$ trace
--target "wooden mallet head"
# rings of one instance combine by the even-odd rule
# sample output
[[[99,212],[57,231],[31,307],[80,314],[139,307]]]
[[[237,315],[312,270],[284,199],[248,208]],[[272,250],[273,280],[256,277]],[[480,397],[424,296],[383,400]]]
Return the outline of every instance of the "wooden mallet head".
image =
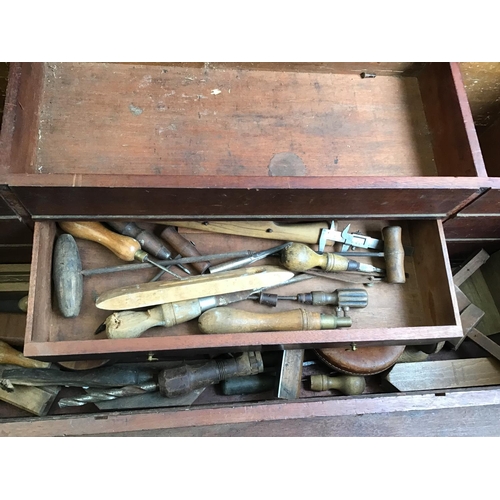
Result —
[[[62,234],[57,239],[54,247],[53,262],[53,275],[54,291],[58,307],[62,315],[67,318],[79,316],[83,295],[83,283],[82,266],[77,244],[73,236],[69,234]]]

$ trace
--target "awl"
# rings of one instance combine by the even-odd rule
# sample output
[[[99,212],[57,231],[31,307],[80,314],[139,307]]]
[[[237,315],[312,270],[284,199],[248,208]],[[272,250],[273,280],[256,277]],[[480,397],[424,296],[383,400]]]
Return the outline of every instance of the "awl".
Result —
[[[247,290],[253,290],[280,284],[293,277],[294,273],[275,266],[259,266],[223,272],[212,275],[203,275],[191,277],[179,281],[157,282],[135,285],[114,289],[103,293],[96,299],[96,306],[101,309],[117,311],[133,309],[186,300]]]

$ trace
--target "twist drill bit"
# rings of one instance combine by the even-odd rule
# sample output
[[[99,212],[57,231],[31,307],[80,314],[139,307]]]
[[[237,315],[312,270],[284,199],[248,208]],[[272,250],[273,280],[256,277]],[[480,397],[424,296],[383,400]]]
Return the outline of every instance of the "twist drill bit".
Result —
[[[87,404],[113,400],[119,398],[133,396],[156,391],[158,387],[157,383],[151,382],[135,386],[126,386],[121,388],[117,388],[97,391],[93,391],[81,396],[70,398],[63,398],[59,400],[58,404],[60,408],[67,407],[83,406]]]

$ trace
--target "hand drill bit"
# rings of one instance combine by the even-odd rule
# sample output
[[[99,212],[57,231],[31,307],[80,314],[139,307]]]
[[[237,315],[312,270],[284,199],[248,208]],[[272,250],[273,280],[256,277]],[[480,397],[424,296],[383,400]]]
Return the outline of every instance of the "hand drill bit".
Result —
[[[91,391],[84,395],[71,398],[63,398],[59,400],[58,404],[61,408],[66,407],[83,406],[90,403],[95,403],[103,401],[108,401],[123,397],[128,397],[142,394],[150,392],[154,392],[159,388],[156,382],[151,382],[135,386],[127,386],[119,388],[95,391]]]

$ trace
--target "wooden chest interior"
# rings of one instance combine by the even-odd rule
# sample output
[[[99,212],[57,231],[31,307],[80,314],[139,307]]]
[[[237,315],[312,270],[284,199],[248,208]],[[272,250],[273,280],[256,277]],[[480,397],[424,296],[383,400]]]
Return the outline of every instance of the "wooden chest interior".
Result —
[[[156,268],[142,271],[124,272],[84,277],[84,296],[81,313],[77,318],[63,318],[55,305],[51,286],[52,256],[57,227],[55,222],[36,222],[34,245],[36,249],[33,259],[25,350],[26,355],[39,358],[50,358],[121,355],[126,356],[135,353],[147,353],[168,352],[182,355],[237,350],[294,348],[386,344],[396,345],[425,343],[461,337],[455,297],[451,287],[451,274],[440,223],[435,221],[405,221],[401,223],[403,228],[403,242],[414,249],[413,256],[405,258],[406,284],[396,284],[379,282],[368,288],[369,304],[365,309],[351,309],[349,313],[353,319],[352,327],[333,330],[239,333],[206,335],[199,332],[196,320],[170,328],[156,327],[133,339],[107,339],[104,333],[94,335],[99,325],[113,312],[97,309],[93,303],[104,290],[149,281],[156,273]],[[205,254],[247,249],[260,250],[277,245],[277,241],[209,233],[185,229],[184,234]],[[96,243],[77,239],[84,270],[123,263],[109,251]],[[302,292],[316,290],[332,291],[338,288],[359,288],[364,286],[340,281],[315,278],[304,282],[275,289],[273,293],[291,295]],[[389,222],[377,220],[367,221],[353,220],[351,230],[380,237],[380,230]],[[272,313],[272,309],[252,301],[243,301],[232,306],[252,311]],[[277,311],[298,308],[296,303],[283,301]],[[384,268],[384,259],[362,259]],[[266,263],[279,265],[279,259],[270,258],[255,265]],[[332,307],[325,306],[321,312],[332,313]],[[307,309],[318,310],[315,306],[303,306]]]

